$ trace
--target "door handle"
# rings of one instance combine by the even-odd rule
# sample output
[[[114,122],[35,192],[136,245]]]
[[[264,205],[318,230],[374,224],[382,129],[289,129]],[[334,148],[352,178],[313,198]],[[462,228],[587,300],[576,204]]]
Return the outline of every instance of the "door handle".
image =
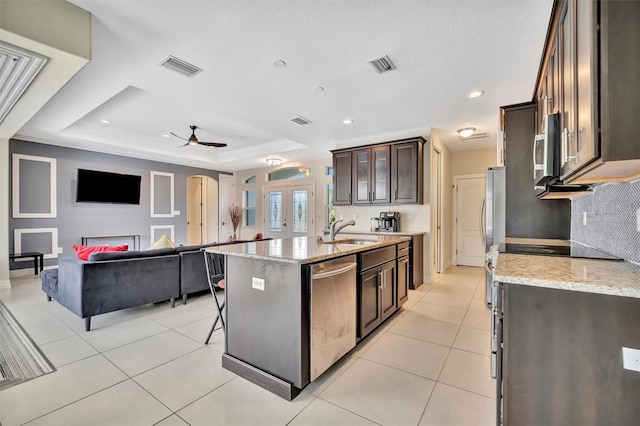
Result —
[[[486,205],[486,195],[482,200],[480,211],[480,215],[479,219],[480,225],[481,240],[485,246],[486,247],[487,242],[485,229],[486,223],[484,223],[483,218]]]
[[[224,226],[226,223],[223,221],[220,223]]]
[[[383,285],[383,278],[382,271],[380,271],[378,272],[379,280],[379,284],[378,286],[380,290],[383,290],[384,286]]]

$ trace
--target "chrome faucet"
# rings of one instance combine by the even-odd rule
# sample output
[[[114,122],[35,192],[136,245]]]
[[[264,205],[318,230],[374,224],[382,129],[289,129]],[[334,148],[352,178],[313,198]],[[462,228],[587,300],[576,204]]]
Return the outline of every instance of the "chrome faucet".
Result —
[[[355,226],[355,222],[354,220],[350,220],[350,221],[338,226],[335,226],[340,222],[342,222],[342,220],[337,220],[335,221],[330,223],[329,228],[329,241],[333,241],[338,232],[340,231],[347,226]]]

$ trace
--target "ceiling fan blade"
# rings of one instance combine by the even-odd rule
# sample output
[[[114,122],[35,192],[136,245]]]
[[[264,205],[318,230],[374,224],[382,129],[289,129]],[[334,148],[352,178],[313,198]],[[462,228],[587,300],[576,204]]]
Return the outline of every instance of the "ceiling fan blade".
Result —
[[[197,143],[204,146],[213,147],[217,147],[215,148],[221,147],[225,147],[228,145],[225,143],[205,142],[204,142],[198,141]]]
[[[170,132],[171,136],[172,134],[173,136],[183,140],[188,141],[188,139],[182,137],[172,132]]]
[[[178,148],[184,147],[190,145],[191,145],[188,141],[187,143],[182,145],[178,146]]]

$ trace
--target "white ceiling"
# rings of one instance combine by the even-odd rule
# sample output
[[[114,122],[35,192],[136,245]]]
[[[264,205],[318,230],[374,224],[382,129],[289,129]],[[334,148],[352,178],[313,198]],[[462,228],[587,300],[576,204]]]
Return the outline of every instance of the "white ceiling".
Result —
[[[234,0],[70,0],[92,14],[92,60],[17,133],[25,139],[228,171],[264,166],[264,159],[272,154],[290,162],[329,156],[330,149],[428,134],[436,127],[442,139],[453,150],[494,147],[498,123],[498,107],[531,99],[553,0],[326,0]],[[188,137],[190,124],[198,125],[197,135],[200,140],[228,143],[228,147],[216,149],[199,146],[178,148],[182,141],[161,136],[173,132]],[[158,65],[170,54],[204,69],[191,79]],[[454,130],[469,126],[490,134],[487,139],[461,143]],[[398,70],[378,75],[367,61],[388,54]],[[288,121],[299,114],[313,122],[302,128]],[[466,97],[472,89],[483,89],[486,95],[476,99]],[[283,68],[274,67],[273,62],[280,59],[288,64]],[[341,123],[346,117],[355,120],[350,126]],[[313,89],[319,85],[325,88],[320,94]]]

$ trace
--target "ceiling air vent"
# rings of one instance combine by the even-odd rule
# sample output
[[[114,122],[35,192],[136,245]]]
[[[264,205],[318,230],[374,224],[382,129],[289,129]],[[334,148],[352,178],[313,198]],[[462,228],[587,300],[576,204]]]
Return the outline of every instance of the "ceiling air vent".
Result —
[[[187,62],[173,56],[168,56],[160,65],[189,77],[192,77],[203,70]]]
[[[0,124],[12,108],[44,66],[48,58],[6,43],[0,42]]]
[[[290,121],[300,126],[303,126],[311,123],[311,121],[301,116],[296,116],[298,117],[291,118]]]
[[[385,56],[369,61],[373,68],[380,74],[394,70],[397,68],[386,54]]]
[[[458,136],[461,141],[467,141],[483,139],[488,139],[490,135],[489,134],[488,132],[485,132],[481,133],[475,133],[472,135],[468,137],[464,138],[460,136]]]

